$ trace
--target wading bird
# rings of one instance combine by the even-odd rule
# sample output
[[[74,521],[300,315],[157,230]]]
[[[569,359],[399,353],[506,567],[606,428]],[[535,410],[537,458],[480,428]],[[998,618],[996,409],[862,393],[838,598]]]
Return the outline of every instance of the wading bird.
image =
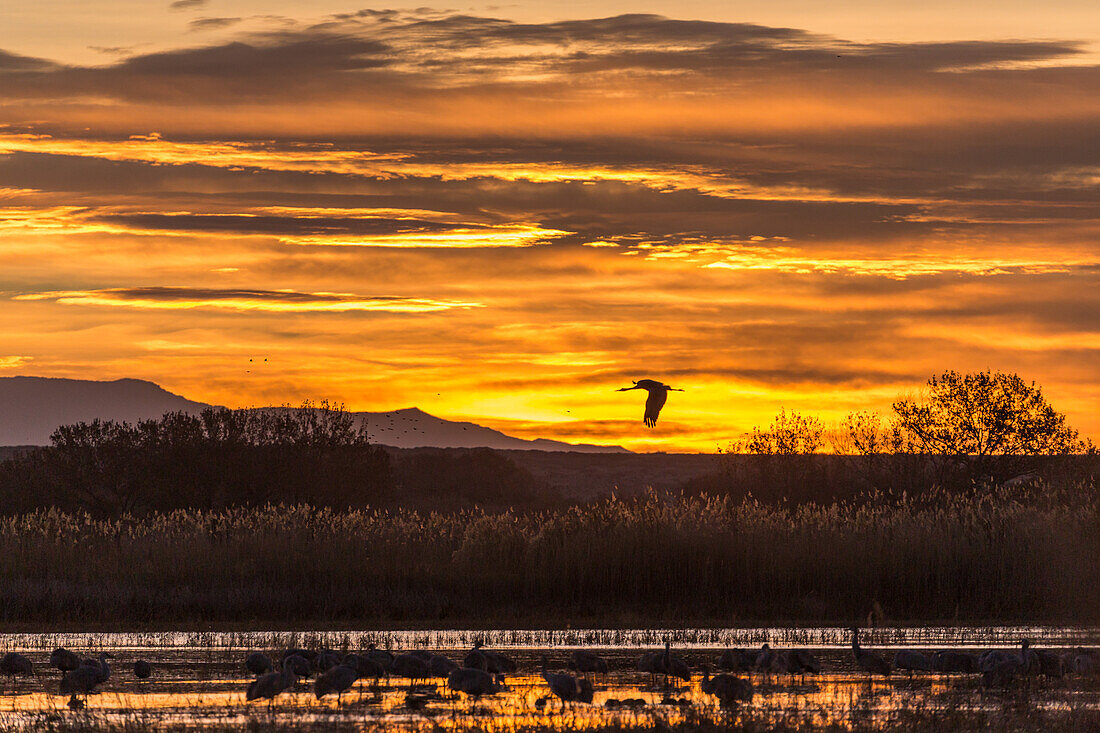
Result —
[[[434,677],[446,678],[452,671],[459,668],[458,664],[443,655],[433,654],[429,662],[431,675]]]
[[[311,670],[320,673],[326,672],[340,664],[340,656],[331,650],[323,649],[310,661]]]
[[[314,686],[315,698],[320,699],[328,694],[337,693],[337,704],[339,704],[343,693],[352,687],[358,678],[358,673],[355,667],[346,661],[327,670],[316,679]]]
[[[1066,672],[1062,657],[1055,653],[1045,650],[1036,649],[1030,646],[1030,640],[1024,639],[1021,643],[1022,650],[1021,657],[1028,673],[1032,675],[1040,674],[1049,678],[1062,678]]]
[[[684,660],[679,657],[672,654],[669,642],[664,642],[664,655],[661,663],[664,667],[665,682],[668,682],[668,677],[674,677],[687,682],[691,682],[691,669]]]
[[[582,702],[590,704],[593,698],[593,689],[591,683],[584,679],[579,680],[572,675],[565,673],[550,673],[547,669],[547,659],[544,654],[541,659],[541,675],[553,694],[560,699],[563,711],[567,702]]]
[[[77,669],[81,663],[80,657],[71,651],[63,647],[59,647],[52,652],[49,659],[49,664],[63,673]]]
[[[16,675],[33,675],[33,668],[32,664],[28,658],[18,653],[9,652],[0,659],[0,672],[9,677],[13,683]]]
[[[758,651],[755,659],[754,666],[756,670],[765,672],[774,671],[776,665],[777,653],[771,649],[769,643],[764,643]]]
[[[727,649],[721,655],[719,661],[719,666],[726,671],[751,671],[755,666],[758,652],[754,651],[747,651],[739,649]]]
[[[509,657],[502,653],[484,649],[482,641],[478,640],[464,659],[464,667],[479,669],[495,674],[515,673],[517,669],[516,663]]]
[[[666,641],[664,651],[644,653],[638,662],[637,670],[648,673],[652,676],[664,675],[665,689],[669,687],[669,676],[676,677],[688,683],[691,676],[690,669],[686,662],[680,658],[671,654],[670,643]]]
[[[483,695],[491,695],[501,691],[502,687],[494,676],[481,669],[465,667],[453,670],[447,677],[447,687],[453,692],[462,692],[476,700]]]
[[[979,656],[979,670],[984,673],[991,671],[994,667],[1002,662],[1009,661],[1015,661],[1022,664],[1020,655],[1014,654],[1005,650],[997,649],[986,651]]]
[[[103,684],[109,679],[111,671],[106,659],[115,658],[110,653],[102,652],[98,659],[87,658],[81,661],[81,669],[90,669],[94,671],[97,677],[97,684]]]
[[[262,652],[252,652],[246,657],[245,664],[246,669],[253,674],[260,675],[272,671],[273,667],[272,659]]]
[[[710,665],[703,665],[704,676],[700,689],[705,693],[716,697],[722,707],[729,707],[741,702],[751,702],[753,695],[753,686],[751,681],[726,674],[720,674],[714,677],[710,677]]]
[[[518,667],[515,661],[510,657],[504,653],[483,649],[482,652],[487,659],[489,672],[497,675],[510,674],[516,673]]]
[[[1013,683],[1017,675],[1024,671],[1023,665],[1019,659],[1014,657],[998,659],[982,672],[982,686],[1007,688]]]
[[[371,642],[368,646],[365,656],[370,659],[380,664],[385,672],[391,671],[394,659],[394,655],[389,651],[377,649],[375,645]]]
[[[458,668],[458,665],[443,655],[438,655],[426,650],[414,650],[407,653],[423,661],[428,667],[428,676],[446,678],[451,671]]]
[[[878,674],[888,676],[892,673],[892,668],[889,662],[879,655],[869,651],[861,649],[859,642],[859,628],[854,626],[850,629],[852,636],[852,645],[853,655],[859,668],[871,675]]]
[[[310,650],[298,648],[293,648],[287,649],[282,653],[281,659],[284,660],[290,656],[298,656],[304,658],[309,662],[316,658],[318,654],[318,652]]]
[[[382,663],[365,655],[348,654],[343,660],[343,664],[354,667],[360,679],[372,678],[376,680],[382,677],[386,671]]]
[[[1077,648],[1071,652],[1069,660],[1071,664],[1071,669],[1076,673],[1088,676],[1094,675],[1099,667],[1097,660],[1097,653]]]
[[[646,426],[651,428],[655,426],[660,411],[664,405],[669,391],[684,391],[683,389],[673,388],[660,382],[650,379],[635,380],[632,387],[621,388],[616,391],[628,391],[636,389],[645,389],[648,393],[643,421]]]
[[[788,671],[792,674],[796,674],[800,675],[801,680],[804,684],[806,674],[816,675],[821,673],[821,666],[819,661],[812,653],[807,650],[801,649],[793,649],[786,652]]]
[[[893,666],[898,669],[906,671],[911,678],[914,671],[932,671],[931,659],[926,655],[918,651],[902,649],[895,654],[893,661]]]
[[[248,685],[246,696],[246,701],[251,701],[257,699],[268,699],[270,704],[275,697],[287,689],[297,684],[297,676],[293,670],[291,660],[296,657],[300,659],[297,655],[290,655],[283,661],[282,672],[272,672],[262,675]]]
[[[79,694],[86,695],[94,690],[99,683],[99,671],[96,667],[83,665],[65,674],[59,685],[59,694],[68,694],[74,697]]]
[[[283,667],[288,668],[297,677],[309,678],[310,674],[310,664],[305,657],[295,654],[287,655],[283,660]]]
[[[937,672],[952,673],[976,673],[981,671],[979,657],[973,654],[951,650],[942,650],[933,654],[931,661],[932,670]]]
[[[430,677],[430,665],[423,657],[413,653],[405,653],[395,656],[391,671],[396,676],[407,678],[413,683]]]
[[[583,673],[606,673],[609,671],[608,662],[595,653],[584,650],[575,650],[572,655],[569,667],[574,670]]]
[[[485,654],[481,651],[482,641],[476,641],[472,648],[465,656],[463,660],[463,667],[466,668],[476,669],[488,672],[488,662]]]

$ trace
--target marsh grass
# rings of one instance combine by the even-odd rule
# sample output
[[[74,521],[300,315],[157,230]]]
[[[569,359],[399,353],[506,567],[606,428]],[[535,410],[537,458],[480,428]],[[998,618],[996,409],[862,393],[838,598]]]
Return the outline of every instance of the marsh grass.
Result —
[[[878,622],[1026,623],[1096,624],[1100,596],[1100,515],[1094,489],[1082,486],[1071,501],[1035,502],[989,491],[930,500],[779,507],[724,498],[647,495],[631,502],[616,499],[554,512],[424,514],[408,511],[336,511],[300,506],[174,512],[108,520],[50,510],[0,519],[0,575],[5,595],[0,617],[7,625],[152,628],[192,624],[233,624],[246,628],[319,627],[522,628],[697,626],[803,623],[853,623],[874,610]]]

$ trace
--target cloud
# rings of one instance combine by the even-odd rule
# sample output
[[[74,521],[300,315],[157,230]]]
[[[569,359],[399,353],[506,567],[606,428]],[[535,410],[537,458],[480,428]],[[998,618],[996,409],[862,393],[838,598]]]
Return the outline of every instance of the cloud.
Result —
[[[394,163],[405,155],[397,153],[373,153],[367,150],[338,148],[330,143],[279,145],[272,141],[207,140],[199,141],[165,139],[159,134],[126,136],[122,139],[101,139],[20,132],[0,132],[0,153],[62,156],[72,162],[77,159],[148,163],[162,165],[197,165],[238,170],[245,168],[261,171],[298,171],[310,173],[323,173],[376,175],[384,172],[383,162]]]
[[[24,365],[33,359],[33,357],[27,356],[0,356],[0,369],[16,368]]]
[[[128,58],[114,68],[118,78],[143,78],[149,81],[166,78],[225,79],[225,91],[236,88],[239,81],[262,79],[271,84],[280,76],[300,78],[310,74],[373,69],[390,63],[384,55],[388,47],[381,40],[331,35],[297,35],[285,33],[278,35],[279,40],[271,43],[250,43],[238,41],[216,46],[152,53]],[[102,77],[109,82],[115,79],[114,73],[110,70]],[[92,74],[90,80],[94,82],[98,74]]]
[[[106,46],[90,45],[88,48],[103,54],[115,56],[126,56],[131,55],[139,48],[147,44],[136,44],[124,46]]]
[[[1095,426],[1100,220],[1100,69],[1078,41],[1053,39],[935,43],[860,43],[798,29],[633,15],[534,24],[429,11],[364,11],[253,29],[251,17],[214,41],[108,60],[104,65],[72,66],[7,53],[0,60],[0,170],[0,283],[13,324],[4,348],[36,357],[35,368],[159,379],[213,403],[331,395],[368,410],[439,400],[438,413],[515,421],[533,436],[592,432],[632,446],[714,448],[714,436],[766,423],[781,405],[834,417],[850,409],[887,408],[892,397],[944,368],[1015,370],[1042,383],[1080,426]],[[638,405],[605,401],[622,381],[647,374],[685,387],[652,434],[638,433]],[[232,360],[261,348],[284,354],[280,373],[244,382]],[[370,356],[349,353],[348,343],[370,344]]]
[[[7,72],[45,71],[55,69],[56,65],[52,62],[42,59],[35,58],[12,53],[0,49],[0,74]]]
[[[921,380],[922,374],[903,370],[893,371],[862,368],[855,365],[846,368],[816,366],[812,364],[800,364],[793,366],[722,368],[711,366],[682,367],[662,366],[660,372],[670,385],[679,386],[681,380],[697,383],[719,380],[772,387],[846,387],[859,389],[887,385],[901,385]],[[604,385],[618,382],[628,386],[631,381],[639,378],[639,371],[630,367],[578,374],[573,378],[578,385]],[[509,389],[523,389],[538,386],[538,380],[519,378],[485,382],[486,386]]]
[[[241,23],[244,19],[240,17],[205,17],[194,19],[188,23],[189,29],[193,31],[203,31],[223,29]]]
[[[356,216],[322,215],[306,210],[299,210],[285,215],[255,214],[124,213],[93,216],[90,221],[121,225],[128,228],[150,230],[269,235],[303,237],[311,236],[352,237],[371,237],[391,235],[421,235],[459,230],[468,231],[480,229],[478,225],[428,221],[419,219],[378,216]]]
[[[208,0],[175,0],[168,5],[171,10],[189,10],[198,9],[204,7],[208,4]]]
[[[228,238],[260,237],[288,245],[330,247],[440,248],[446,249],[528,247],[546,243],[571,233],[521,222],[485,223],[462,221],[447,212],[291,207],[259,207],[240,213],[127,212],[108,207],[44,206],[39,196],[18,192],[19,204],[35,201],[36,205],[0,206],[0,231],[85,234],[120,233],[142,236],[151,235]]]
[[[480,307],[480,303],[393,296],[360,296],[344,293],[310,293],[278,290],[214,289],[176,287],[144,287],[140,288],[119,288],[83,291],[53,291],[16,295],[13,300],[32,301],[51,301],[67,305],[102,306],[163,310],[188,310],[195,309],[282,313],[338,313],[357,312],[420,313]]]
[[[920,257],[896,258],[885,257],[860,259],[835,257],[817,258],[792,253],[788,247],[769,251],[761,247],[730,248],[727,255],[719,250],[704,267],[737,270],[771,270],[794,273],[831,273],[882,277],[899,280],[949,274],[989,277],[1016,274],[1043,274],[1093,270],[1100,265],[1100,258],[1095,257],[1076,260],[1031,258],[1011,259],[987,255],[978,257],[955,257],[938,254]],[[699,256],[689,249],[683,256]],[[676,254],[681,251],[677,248],[670,248],[669,254]]]
[[[808,125],[793,113],[818,109],[821,123],[895,124],[920,105],[925,122],[1005,107],[1005,91],[1041,98],[1050,95],[1040,84],[1096,87],[1095,73],[1087,69],[1016,69],[1022,65],[1065,61],[1081,55],[1085,45],[1070,41],[965,41],[950,43],[858,43],[797,30],[748,24],[674,20],[645,14],[534,24],[462,15],[382,14],[335,15],[325,22],[272,32],[248,32],[229,43],[136,55],[108,67],[67,67],[8,78],[0,89],[11,97],[34,99],[79,95],[106,96],[120,101],[173,103],[182,97],[210,104],[235,106],[287,100],[290,92],[313,103],[348,104],[351,100],[384,98],[392,119],[454,107],[484,108],[477,116],[479,126],[495,113],[507,127],[519,113],[527,125],[545,122],[547,114],[595,129],[617,117],[634,128],[648,118],[647,129],[661,129],[672,123],[670,115],[652,115],[653,97],[673,99],[697,121],[710,126]],[[923,106],[919,100],[933,90],[958,102],[955,108]],[[197,29],[223,25],[229,18],[204,18],[193,21]],[[784,99],[787,114],[774,115],[776,100]],[[468,117],[450,120],[452,129],[462,129]],[[617,105],[607,103],[606,92],[613,90]],[[803,91],[801,100],[790,97],[795,88]],[[1074,107],[1090,106],[1082,97]],[[849,104],[835,104],[841,94]],[[875,104],[891,98],[893,105]]]
[[[500,225],[419,219],[412,216],[360,215],[341,216],[341,211],[329,209],[321,211],[298,208],[283,208],[281,214],[265,213],[232,214],[136,213],[101,214],[83,218],[88,223],[114,225],[135,231],[177,232],[190,234],[272,236],[287,244],[310,246],[436,247],[455,248],[506,247],[532,246],[569,233],[521,223]]]

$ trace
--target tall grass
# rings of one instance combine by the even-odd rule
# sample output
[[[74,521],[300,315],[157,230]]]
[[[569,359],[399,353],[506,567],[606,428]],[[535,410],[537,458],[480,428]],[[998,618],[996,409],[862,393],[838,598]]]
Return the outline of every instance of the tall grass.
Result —
[[[32,627],[201,624],[490,626],[655,625],[803,622],[849,623],[864,619],[873,607],[884,620],[1031,623],[1096,623],[1100,599],[1100,508],[1093,488],[1083,488],[1068,502],[1035,503],[992,492],[912,501],[784,508],[725,498],[648,496],[628,502],[614,499],[583,507],[532,514],[466,512],[444,515],[397,511],[328,511],[297,505],[209,512],[183,511],[107,521],[50,510],[0,519],[0,620]]]

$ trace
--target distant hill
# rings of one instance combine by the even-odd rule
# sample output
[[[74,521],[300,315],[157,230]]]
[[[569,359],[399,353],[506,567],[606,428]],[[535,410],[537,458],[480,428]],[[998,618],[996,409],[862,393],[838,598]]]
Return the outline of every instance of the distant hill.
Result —
[[[135,379],[100,381],[31,377],[0,377],[0,446],[47,445],[52,432],[60,425],[97,419],[134,422],[138,420],[158,418],[167,412],[181,411],[195,413],[213,405],[193,401],[166,391],[154,383]],[[484,447],[507,450],[566,451],[586,453],[631,453],[622,447],[567,443],[544,439],[530,440],[520,439],[474,423],[447,421],[412,407],[388,412],[357,412],[352,414],[366,426],[372,442],[399,448],[465,448]]]
[[[366,426],[372,442],[400,448],[432,447],[459,448],[487,447],[502,450],[566,451],[588,453],[631,453],[622,447],[585,444],[575,444],[545,439],[528,440],[509,436],[496,430],[468,422],[450,421],[433,416],[414,407],[387,412],[362,412],[352,413]]]
[[[60,425],[92,420],[97,418],[131,422],[139,420],[159,417],[165,413],[175,411],[198,412],[209,406],[171,393],[151,382],[134,379],[103,381],[18,376],[0,378],[0,445],[48,445],[50,434]]]

